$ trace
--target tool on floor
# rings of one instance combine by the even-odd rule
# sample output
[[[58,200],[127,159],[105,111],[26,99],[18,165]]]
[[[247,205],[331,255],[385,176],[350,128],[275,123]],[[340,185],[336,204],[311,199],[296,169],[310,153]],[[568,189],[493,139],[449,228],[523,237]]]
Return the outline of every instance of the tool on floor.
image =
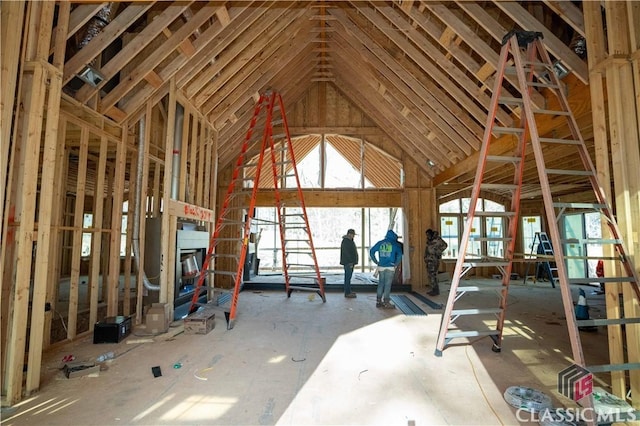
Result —
[[[597,177],[591,158],[568,104],[564,85],[554,71],[554,65],[542,41],[542,32],[511,31],[504,37],[478,165],[469,205],[475,207],[482,189],[500,190],[511,199],[510,208],[507,212],[484,212],[469,208],[451,284],[450,292],[437,339],[435,355],[439,357],[453,338],[480,336],[490,336],[493,341],[492,349],[498,353],[501,349],[509,286],[520,214],[520,201],[523,185],[539,190],[543,197],[546,218],[568,330],[574,363],[591,372],[611,372],[613,388],[616,394],[625,395],[625,371],[629,371],[630,383],[640,383],[640,360],[625,348],[637,348],[640,334],[638,308],[640,294],[636,272],[627,254],[616,220]],[[608,309],[608,319],[576,320],[569,284],[585,284],[602,281],[609,284],[607,291],[622,293],[625,302],[616,309]],[[484,258],[467,254],[474,217],[501,215],[507,222],[504,258]],[[454,309],[454,305],[464,300],[465,293],[487,290],[481,286],[459,286],[461,278],[474,267],[496,267],[502,274],[498,308],[477,307],[479,297],[475,297],[462,309]],[[587,367],[577,327],[586,325],[607,325],[609,334],[614,333],[616,337],[610,341],[611,364]],[[598,260],[603,256],[566,255],[576,244],[584,248],[583,253],[588,253],[587,246],[595,252],[612,253],[603,257],[614,265],[608,271],[618,271],[618,277],[569,278],[567,263],[574,260]],[[559,223],[564,225],[569,213],[598,212],[602,223],[603,238],[561,238]],[[496,121],[496,112],[505,105],[518,106],[519,122],[510,127],[501,126]],[[540,135],[538,125],[551,121],[566,120],[567,134]],[[506,163],[514,166],[513,178],[508,184],[491,182],[490,171],[504,170]],[[561,199],[555,197],[555,188],[582,187],[586,185],[593,191],[592,197],[576,199],[573,191],[565,191]],[[537,176],[524,176],[524,162],[532,157],[537,167]],[[559,158],[555,148],[561,145],[576,150],[572,156]],[[544,105],[535,104],[533,94],[540,96],[539,89],[548,95]],[[507,136],[490,148],[498,134]],[[486,320],[486,314],[495,315],[495,321]],[[503,85],[506,75],[516,76]],[[586,401],[585,406],[592,406],[592,401]],[[516,148],[509,154],[508,146]],[[550,180],[559,186],[551,187]]]
[[[225,312],[228,330],[233,328],[237,312],[238,296],[241,290],[243,274],[259,188],[273,188],[277,217],[282,251],[282,265],[287,297],[295,290],[316,292],[326,302],[324,284],[318,265],[289,131],[282,96],[274,91],[267,91],[259,96],[243,145],[231,178],[226,196],[220,210],[215,229],[211,236],[207,253],[195,289],[190,308],[190,315],[199,308],[198,299],[201,290],[218,291],[222,288],[233,288],[229,313]],[[262,173],[266,161],[272,174]],[[295,276],[297,285],[291,284]]]
[[[530,258],[541,259],[541,262],[536,262],[534,281],[545,275],[549,280],[554,289],[558,278],[557,272],[558,270],[554,260],[554,255],[553,248],[546,232],[536,232],[533,240]],[[528,273],[531,264],[527,261],[523,284],[526,284],[529,277]]]

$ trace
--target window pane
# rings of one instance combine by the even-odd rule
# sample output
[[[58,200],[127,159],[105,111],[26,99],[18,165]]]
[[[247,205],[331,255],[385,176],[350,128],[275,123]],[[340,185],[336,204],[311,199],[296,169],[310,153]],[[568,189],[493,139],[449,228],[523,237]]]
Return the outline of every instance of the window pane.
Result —
[[[601,218],[600,213],[594,212],[592,213],[585,213],[585,219],[586,237],[590,239],[597,239],[602,238]],[[589,244],[587,247],[587,255],[591,257],[600,257],[604,255],[601,244]],[[595,271],[598,261],[595,259],[588,259],[588,276],[594,277],[597,276]],[[612,274],[609,270],[608,274]],[[605,276],[607,273],[605,270]]]
[[[460,201],[461,200],[457,199],[456,200],[452,200],[442,204],[439,207],[439,212],[442,213],[459,213],[461,212],[460,207]]]
[[[490,200],[484,200],[484,207],[485,211],[492,212],[503,212],[505,211],[505,207],[501,204],[494,202]]]
[[[359,170],[333,147],[331,143],[326,143],[325,153],[326,155],[326,165],[325,188],[361,188],[361,174]],[[354,141],[352,143],[348,143],[346,149],[350,152],[354,151],[358,153],[358,162],[357,166],[359,166],[360,144]]]
[[[568,215],[564,216],[564,238],[568,239],[575,238],[580,239],[584,238],[582,214],[576,214],[574,215]],[[566,259],[568,278],[579,278],[586,277],[585,262],[581,259]],[[585,256],[585,249],[582,244],[566,244],[565,249],[565,256]]]
[[[504,241],[500,240],[491,240],[494,238],[503,238],[503,218],[499,217],[485,217],[486,235],[489,239],[487,242],[487,255],[491,257],[496,257],[503,258],[505,252]]]
[[[460,238],[459,231],[459,224],[457,216],[441,216],[440,234],[444,240],[448,245],[446,252],[441,256],[444,258],[456,258],[459,251],[459,242]]]
[[[526,258],[535,257],[537,247],[534,247],[534,241],[536,233],[541,231],[541,216],[523,216],[522,219],[523,248],[523,252]]]
[[[482,255],[481,246],[481,242],[476,240],[481,236],[480,221],[480,217],[474,217],[473,220],[470,235],[470,239],[469,244],[467,248],[466,256],[471,257],[478,257]]]
[[[320,155],[319,144],[306,155],[302,158],[296,158],[297,166],[297,170],[299,177],[301,187],[306,188],[321,188],[319,167],[320,165]],[[296,188],[295,178],[288,178],[287,187]]]
[[[86,257],[90,255],[91,254],[91,250],[92,234],[90,233],[83,233],[82,236],[82,241],[81,256]]]

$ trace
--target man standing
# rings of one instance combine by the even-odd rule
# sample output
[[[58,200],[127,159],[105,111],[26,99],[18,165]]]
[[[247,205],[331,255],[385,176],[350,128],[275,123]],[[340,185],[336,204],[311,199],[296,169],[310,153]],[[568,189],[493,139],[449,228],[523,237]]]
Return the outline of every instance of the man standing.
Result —
[[[377,288],[377,298],[376,307],[381,307],[387,309],[394,309],[395,307],[390,301],[390,294],[392,282],[394,277],[396,268],[400,263],[402,259],[402,249],[398,240],[397,234],[392,230],[388,230],[384,239],[377,242],[370,250],[370,258],[378,266],[379,280]]]
[[[358,252],[354,241],[355,231],[354,229],[348,229],[347,234],[342,237],[340,260],[340,264],[344,266],[344,296],[347,298],[357,298],[356,293],[351,291],[351,280],[353,273],[354,267],[358,262]]]
[[[439,262],[443,252],[447,249],[448,245],[440,236],[438,232],[431,229],[426,230],[427,241],[425,248],[424,257],[431,286],[431,290],[426,295],[435,296],[439,295],[439,288],[437,276],[439,268]]]

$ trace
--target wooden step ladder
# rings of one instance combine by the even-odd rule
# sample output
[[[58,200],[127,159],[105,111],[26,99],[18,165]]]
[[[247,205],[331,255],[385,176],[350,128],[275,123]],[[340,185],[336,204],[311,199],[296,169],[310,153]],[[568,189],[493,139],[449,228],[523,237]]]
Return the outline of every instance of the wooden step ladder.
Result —
[[[192,299],[189,312],[194,313],[203,305],[198,302],[200,291],[210,291],[208,307],[216,308],[217,301],[212,301],[211,293],[218,291],[225,293],[231,287],[230,309],[225,314],[228,329],[233,328],[237,311],[238,298],[243,282],[243,274],[251,232],[251,225],[255,212],[257,192],[260,188],[274,190],[280,234],[286,294],[289,298],[293,290],[316,292],[326,303],[324,284],[318,265],[299,179],[292,145],[281,95],[274,91],[268,91],[259,96],[223,203],[209,245]],[[262,172],[265,161],[271,164],[271,176],[265,177]],[[303,282],[292,285],[291,281],[295,275]]]
[[[542,260],[540,262],[536,261],[536,265],[533,278],[535,282],[539,276],[541,276],[540,268],[543,268],[543,271],[549,279],[553,288],[558,280],[558,270],[554,260],[554,254],[552,245],[546,232],[536,232],[534,238],[530,255],[530,259]],[[526,284],[529,277],[529,271],[531,263],[527,262],[523,284]]]
[[[546,218],[571,345],[573,363],[593,373],[608,371],[614,374],[623,371],[629,372],[632,391],[640,392],[640,360],[637,353],[639,346],[638,302],[640,298],[637,275],[625,249],[614,215],[597,180],[596,171],[568,104],[562,84],[554,71],[554,65],[542,42],[542,33],[513,31],[504,37],[486,126],[469,206],[476,206],[481,191],[487,189],[510,190],[511,202],[509,210],[502,215],[508,219],[508,231],[505,240],[505,258],[468,259],[467,251],[474,217],[479,213],[469,208],[446,307],[443,315],[434,355],[440,356],[452,339],[461,337],[490,336],[493,341],[492,349],[498,353],[501,349],[509,285],[514,257],[516,236],[520,217],[520,200],[522,191],[525,157],[533,155],[537,168],[537,184],[543,197]],[[609,312],[609,319],[576,321],[570,284],[588,284],[592,282],[606,282],[612,292],[624,293],[625,301],[617,313]],[[473,305],[475,298],[461,309],[453,309],[465,293],[482,290],[481,286],[460,286],[460,280],[472,267],[495,266],[503,273],[497,308],[484,309]],[[571,244],[599,245],[603,253],[613,253],[605,258],[614,265],[607,270],[617,276],[606,278],[568,278],[565,250]],[[587,366],[583,353],[578,326],[607,325],[609,333],[621,335],[621,326],[627,338],[620,338],[616,348],[610,348],[611,365]],[[599,212],[603,226],[603,237],[595,239],[562,239],[559,227],[563,222],[565,213]],[[542,137],[538,134],[537,121],[543,119],[565,120],[569,135],[565,139],[558,136]],[[513,127],[498,127],[495,120],[497,110],[505,105],[515,105],[521,108],[519,124]],[[510,134],[517,142],[512,155],[490,155],[490,145],[496,134]],[[514,165],[513,181],[508,184],[485,182],[486,171],[492,168],[503,167],[506,162]],[[549,181],[552,177],[564,187],[587,187],[592,199],[571,200],[576,191],[565,191],[561,201],[556,200]],[[531,94],[534,89],[549,92],[548,105],[543,109],[532,104]],[[558,161],[556,147],[560,145],[565,149],[574,149],[573,161]],[[475,323],[474,329],[457,328],[456,319],[466,317],[465,323]],[[504,75],[511,72],[518,76],[513,85],[503,85]],[[476,316],[495,315],[495,326],[487,326],[485,319]],[[582,260],[603,258],[603,256],[579,256]],[[593,400],[586,397],[583,406],[592,407]],[[530,177],[525,183],[531,186]],[[623,390],[619,386],[617,395]]]

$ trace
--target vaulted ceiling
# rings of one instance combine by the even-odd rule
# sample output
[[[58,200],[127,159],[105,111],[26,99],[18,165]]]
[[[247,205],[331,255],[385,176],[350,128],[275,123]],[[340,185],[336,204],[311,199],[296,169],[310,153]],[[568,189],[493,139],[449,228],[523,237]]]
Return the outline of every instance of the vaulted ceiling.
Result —
[[[314,85],[330,85],[366,114],[375,125],[416,162],[435,183],[468,186],[477,163],[475,157],[482,140],[502,39],[512,29],[541,31],[550,54],[571,72],[565,79],[569,91],[583,90],[589,76],[584,51],[584,25],[579,2],[559,1],[327,1],[240,1],[74,2],[69,24],[67,57],[64,69],[65,93],[120,123],[138,112],[148,100],[165,90],[173,83],[213,124],[219,132],[221,167],[235,161],[244,134],[258,94],[271,87],[279,91],[288,104],[295,104]],[[77,77],[88,63],[104,77],[95,87]],[[497,121],[508,126],[520,111],[506,108],[498,110]],[[578,119],[589,136],[589,106],[581,110]],[[544,94],[535,92],[532,101],[545,104]]]

